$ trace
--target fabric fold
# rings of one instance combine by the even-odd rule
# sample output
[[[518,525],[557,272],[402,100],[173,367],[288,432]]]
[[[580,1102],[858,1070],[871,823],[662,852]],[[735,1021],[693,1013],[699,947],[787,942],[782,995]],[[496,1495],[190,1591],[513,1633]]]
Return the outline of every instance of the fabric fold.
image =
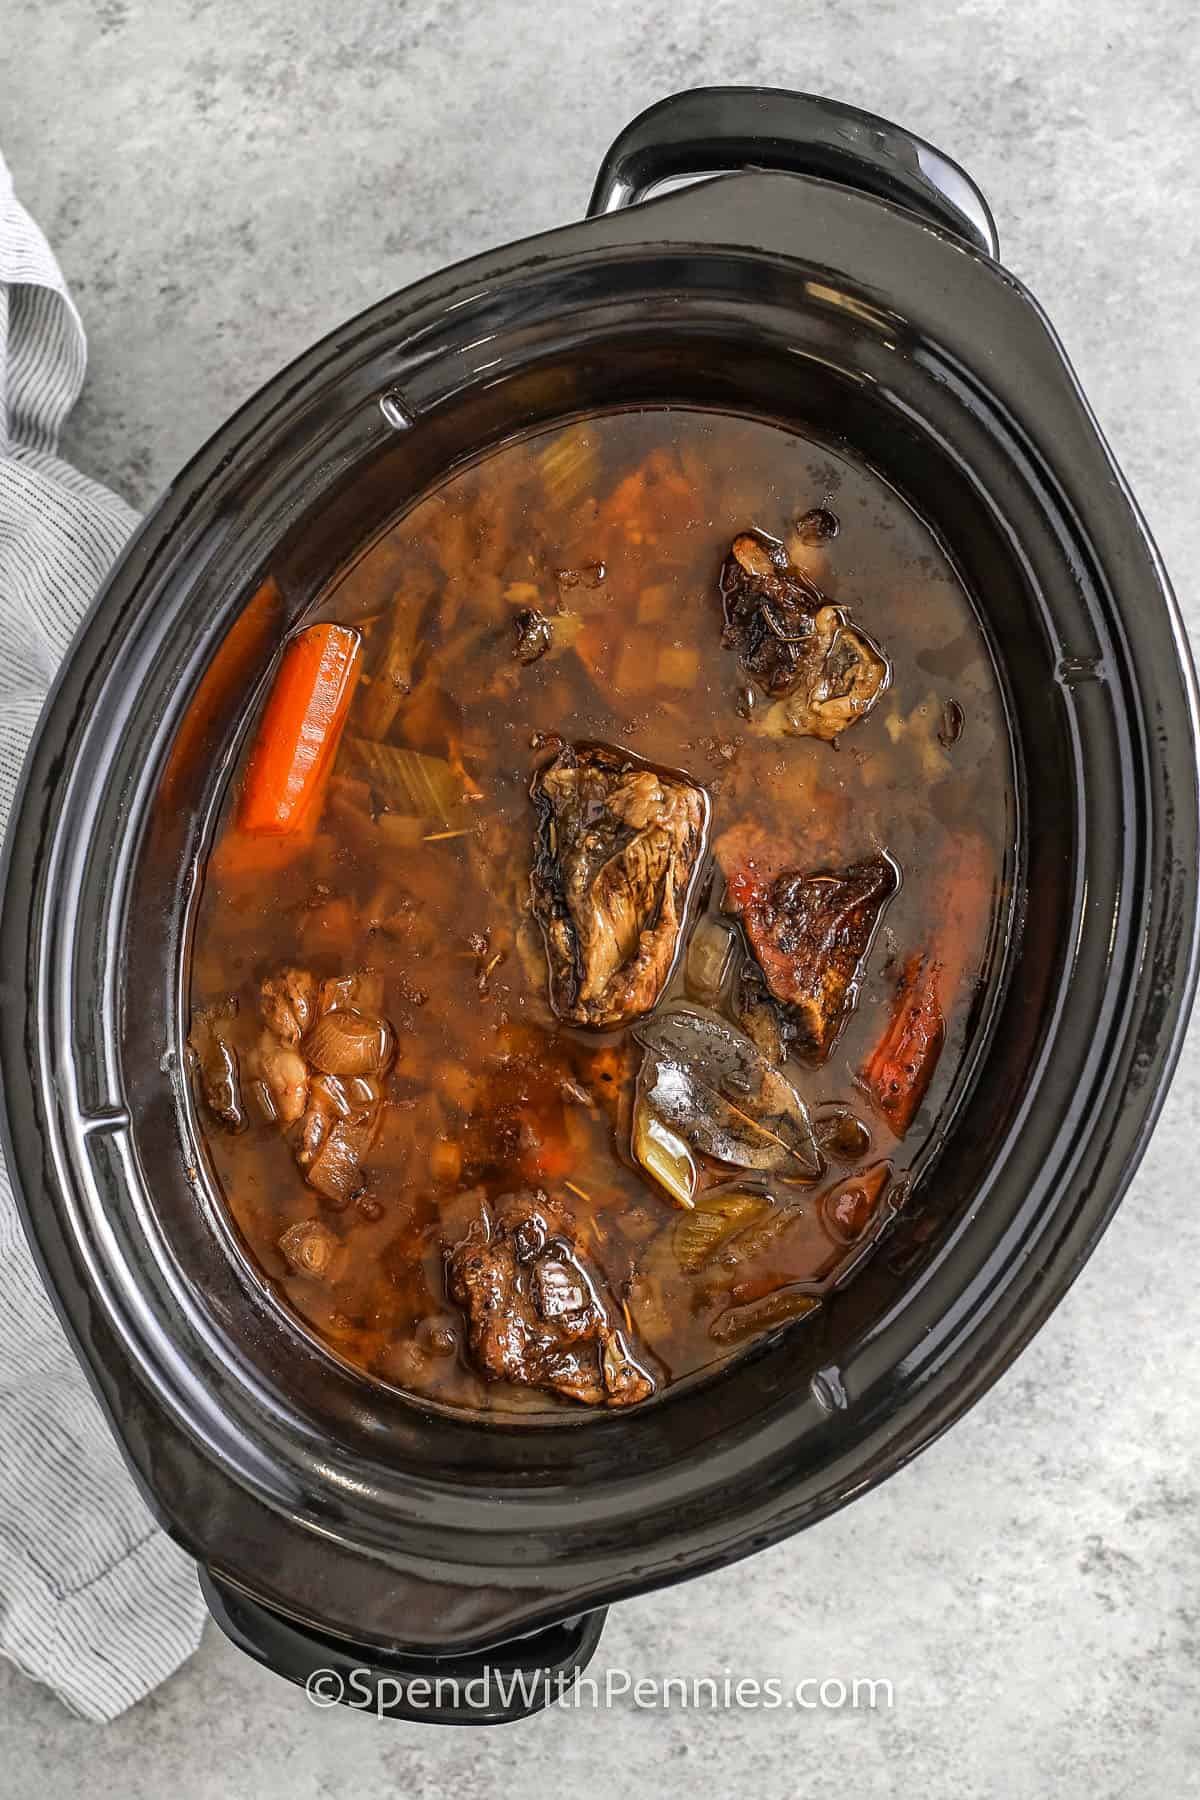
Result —
[[[45,1293],[20,1224],[7,1171],[0,1165],[0,1484],[0,1651],[86,1719],[110,1721],[162,1682],[197,1648],[205,1613],[192,1562],[155,1524],[125,1465]],[[25,753],[53,677],[90,602],[138,518],[123,500],[64,461],[58,453],[60,433],[81,388],[86,366],[85,334],[55,257],[35,222],[17,200],[9,170],[0,155],[0,834],[5,830]]]

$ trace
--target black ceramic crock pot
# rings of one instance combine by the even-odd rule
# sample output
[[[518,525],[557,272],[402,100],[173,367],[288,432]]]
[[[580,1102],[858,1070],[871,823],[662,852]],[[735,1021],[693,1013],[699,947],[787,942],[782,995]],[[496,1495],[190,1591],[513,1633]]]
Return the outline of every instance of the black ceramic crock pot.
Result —
[[[383,302],[305,354],[227,423],[163,497],[122,558],[78,636],[41,724],[10,829],[0,932],[0,1033],[9,1162],[48,1287],[156,1515],[197,1560],[211,1607],[235,1641],[287,1677],[359,1667],[405,1717],[519,1717],[555,1690],[418,1701],[405,1685],[415,1674],[577,1670],[589,1658],[609,1601],[717,1567],[811,1524],[902,1465],[983,1393],[1058,1302],[1102,1232],[1137,1164],[1171,1073],[1193,984],[1198,906],[1194,687],[1180,623],[1157,554],[1052,331],[1031,297],[1000,265],[989,209],[966,174],[922,141],[856,110],[800,95],[734,88],[678,95],[640,117],[609,152],[586,222],[470,260]],[[937,530],[976,601],[1001,674],[1018,762],[1011,938],[965,1075],[904,1222],[818,1320],[631,1414],[482,1428],[367,1381],[300,1332],[235,1243],[208,1174],[181,1065],[188,936],[207,831],[239,742],[286,631],[356,544],[452,464],[518,432],[597,407],[675,401],[791,422],[840,444],[882,474]],[[245,604],[269,575],[280,613],[262,630]],[[715,177],[638,205],[650,187],[696,175]]]

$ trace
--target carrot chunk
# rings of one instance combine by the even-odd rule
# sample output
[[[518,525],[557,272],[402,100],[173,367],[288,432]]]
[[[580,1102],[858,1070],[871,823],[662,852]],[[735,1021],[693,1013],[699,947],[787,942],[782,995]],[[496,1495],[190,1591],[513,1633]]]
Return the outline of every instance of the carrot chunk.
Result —
[[[876,1108],[899,1138],[907,1130],[928,1088],[944,1044],[945,1028],[939,996],[941,965],[918,953],[905,966],[897,991],[893,1015],[885,1031],[863,1068],[862,1079]]]
[[[361,658],[361,636],[356,630],[324,622],[299,633],[288,646],[266,706],[247,769],[237,816],[238,829],[254,835],[285,836],[314,824],[358,678]]]

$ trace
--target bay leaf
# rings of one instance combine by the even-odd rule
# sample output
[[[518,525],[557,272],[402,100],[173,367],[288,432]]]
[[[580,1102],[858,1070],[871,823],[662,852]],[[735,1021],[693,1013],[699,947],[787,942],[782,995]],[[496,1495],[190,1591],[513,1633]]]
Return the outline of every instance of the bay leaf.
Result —
[[[808,1109],[786,1076],[767,1061],[749,1038],[714,1015],[678,1007],[640,1023],[632,1033],[647,1053],[640,1080],[641,1091],[650,1110],[701,1154],[734,1167],[778,1174],[797,1180],[816,1181],[823,1166]]]

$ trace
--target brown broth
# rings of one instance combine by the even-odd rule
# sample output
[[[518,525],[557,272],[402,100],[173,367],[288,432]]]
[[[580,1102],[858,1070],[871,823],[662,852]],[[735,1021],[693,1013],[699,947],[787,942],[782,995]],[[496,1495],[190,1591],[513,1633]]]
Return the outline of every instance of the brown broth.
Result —
[[[972,1008],[996,931],[1013,816],[1010,749],[995,672],[968,597],[932,531],[876,476],[831,449],[762,422],[690,410],[620,411],[497,450],[416,503],[326,592],[313,616],[356,624],[366,635],[366,674],[377,672],[395,606],[421,608],[413,688],[397,705],[388,740],[439,757],[454,749],[480,793],[467,834],[406,843],[340,759],[315,839],[281,868],[222,865],[219,836],[195,922],[192,1004],[237,999],[236,1039],[244,1058],[255,1041],[257,981],[290,962],[327,976],[366,966],[379,974],[400,1047],[362,1195],[338,1212],[319,1204],[276,1125],[256,1121],[236,1136],[204,1121],[213,1168],[248,1251],[297,1315],[335,1352],[379,1379],[445,1405],[564,1417],[571,1403],[477,1373],[466,1356],[462,1316],[446,1297],[444,1256],[479,1197],[539,1185],[570,1202],[582,1247],[627,1315],[661,1391],[739,1349],[716,1320],[785,1286],[819,1295],[858,1258],[904,1199],[906,1180],[939,1123],[969,1045]],[[623,1034],[559,1026],[548,1008],[544,959],[513,939],[533,849],[532,744],[539,733],[609,743],[690,774],[711,796],[713,834],[753,817],[787,848],[792,867],[840,867],[885,848],[904,876],[875,940],[854,1008],[824,1067],[787,1069],[809,1105],[843,1103],[870,1127],[870,1149],[808,1189],[776,1190],[755,1224],[690,1273],[677,1260],[679,1209],[631,1162],[627,1095],[636,1061]],[[833,742],[759,738],[735,706],[745,679],[722,639],[717,577],[734,532],[754,527],[785,540],[796,517],[820,506],[837,516],[837,536],[806,552],[808,573],[887,651],[893,682],[870,714]],[[934,1082],[901,1143],[864,1097],[857,1075],[889,1016],[905,958],[936,945],[952,918],[961,968]],[[478,1107],[498,1092],[526,1113],[552,1152],[543,1169],[527,1145],[495,1150],[485,1179],[469,1178]],[[346,1245],[334,1281],[292,1274],[277,1245],[288,1225],[319,1216]],[[512,657],[515,612],[528,604],[555,618],[555,651],[526,667]],[[360,734],[381,697],[369,679],[356,692],[347,735]],[[720,917],[720,873],[700,886],[702,908]],[[687,996],[687,958],[679,958],[666,999]],[[218,830],[227,833],[239,782],[233,781]],[[871,1176],[891,1167],[873,1212]],[[832,1212],[829,1197],[848,1183],[854,1191]],[[584,1097],[563,1101],[564,1078]]]

